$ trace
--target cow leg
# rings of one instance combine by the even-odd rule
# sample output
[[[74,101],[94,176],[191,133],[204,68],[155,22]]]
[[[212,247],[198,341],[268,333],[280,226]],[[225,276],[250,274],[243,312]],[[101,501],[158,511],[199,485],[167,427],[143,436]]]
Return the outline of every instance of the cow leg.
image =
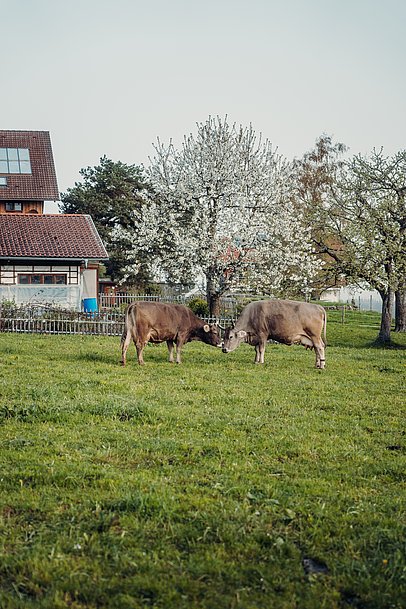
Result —
[[[179,364],[181,363],[181,351],[183,344],[183,342],[178,342],[177,340],[176,345],[176,363]]]
[[[325,346],[322,340],[318,339],[319,340],[314,340],[314,347],[316,354],[316,368],[323,369],[325,366]]]
[[[173,340],[168,340],[167,343],[169,355],[169,362],[172,363],[174,362],[174,344]]]
[[[137,353],[138,363],[140,365],[144,365],[143,355],[143,351],[146,343],[143,343],[137,340],[135,343]]]
[[[126,366],[126,355],[129,345],[131,341],[131,334],[128,330],[127,333],[122,335],[121,342],[122,357],[121,362],[122,366]]]
[[[260,347],[260,363],[263,364],[264,364],[264,360],[266,345],[266,341],[265,341],[261,343],[259,349]]]
[[[264,363],[264,359],[266,344],[266,342],[261,342],[255,346],[256,354],[255,359],[255,363],[263,364]]]
[[[323,341],[321,338],[311,337],[307,335],[299,335],[293,339],[290,344],[295,344],[299,343],[303,345],[307,349],[314,349],[316,354],[316,368],[321,369],[325,367],[325,346]]]

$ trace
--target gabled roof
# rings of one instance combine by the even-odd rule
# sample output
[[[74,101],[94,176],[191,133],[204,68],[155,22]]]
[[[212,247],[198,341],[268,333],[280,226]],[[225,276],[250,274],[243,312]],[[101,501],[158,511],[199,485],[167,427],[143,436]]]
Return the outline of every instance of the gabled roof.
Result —
[[[50,200],[54,201],[59,200],[59,194],[49,131],[16,131],[0,130],[0,148],[11,148],[28,149],[31,163],[31,174],[4,173],[0,174],[7,177],[7,186],[0,187],[0,200],[33,200],[41,201]]]
[[[102,260],[108,259],[108,255],[90,215],[73,215],[57,214],[53,215],[19,214],[0,214],[0,258],[7,259],[15,258],[74,259],[91,259]]]

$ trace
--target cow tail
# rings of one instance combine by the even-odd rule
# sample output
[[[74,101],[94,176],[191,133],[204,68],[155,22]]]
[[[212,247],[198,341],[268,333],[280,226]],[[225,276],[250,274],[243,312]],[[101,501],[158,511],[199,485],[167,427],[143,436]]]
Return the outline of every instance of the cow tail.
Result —
[[[130,327],[129,320],[129,316],[131,305],[128,305],[126,309],[125,314],[124,329],[121,338],[121,345],[123,345],[126,339]]]
[[[325,348],[327,345],[326,339],[326,335],[327,317],[327,313],[325,309],[323,307],[324,315],[324,320],[323,324],[324,326],[323,333]]]

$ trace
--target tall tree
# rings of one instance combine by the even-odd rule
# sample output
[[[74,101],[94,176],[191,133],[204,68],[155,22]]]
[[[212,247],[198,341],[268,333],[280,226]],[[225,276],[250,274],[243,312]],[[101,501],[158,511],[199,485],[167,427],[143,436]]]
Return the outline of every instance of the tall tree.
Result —
[[[293,285],[304,291],[314,268],[315,262],[300,213],[294,207],[290,190],[290,167],[273,149],[270,143],[257,135],[251,126],[245,127],[228,124],[227,120],[209,118],[206,122],[197,124],[197,133],[184,138],[182,149],[177,151],[172,144],[164,145],[158,140],[147,176],[156,194],[153,203],[144,209],[144,230],[126,231],[126,238],[133,238],[134,250],[147,251],[159,261],[159,265],[170,280],[187,282],[200,276],[204,278],[211,315],[218,315],[220,296],[235,286],[276,292]]]
[[[381,324],[378,340],[389,343],[392,317],[391,309],[394,296],[396,300],[395,314],[396,318],[395,330],[404,332],[406,315],[405,306],[406,274],[406,150],[400,152],[391,157],[386,157],[382,150],[372,152],[369,157],[355,156],[349,164],[349,179],[345,185],[342,193],[353,194],[344,210],[350,209],[355,219],[355,231],[351,240],[351,247],[358,252],[357,261],[358,274],[380,293],[383,302]]]
[[[380,293],[382,300],[382,310],[381,323],[378,340],[382,342],[389,342],[391,329],[391,306],[394,293],[403,294],[405,286],[406,262],[406,219],[405,204],[406,182],[406,152],[400,152],[392,158],[385,157],[382,150],[378,151],[374,150],[368,157],[358,155],[337,167],[334,178],[324,191],[323,196],[314,201],[313,215],[317,218],[320,227],[325,226],[324,230],[313,231],[313,238],[320,252],[327,254],[334,262],[334,270],[346,277],[347,281],[359,282],[363,281]]]
[[[138,279],[144,278],[146,265],[141,264],[139,260],[129,259],[130,243],[126,242],[125,238],[116,239],[116,229],[120,227],[125,229],[134,227],[141,209],[144,194],[148,188],[142,169],[135,165],[128,165],[119,161],[115,162],[103,155],[98,166],[81,169],[80,174],[83,179],[61,196],[62,203],[60,207],[63,213],[82,213],[91,215],[110,255],[110,259],[107,265],[107,272],[113,280],[122,280],[130,262],[134,264],[138,274]],[[135,275],[129,276],[127,271],[127,279],[137,280]]]
[[[326,244],[337,247],[340,243],[336,232],[326,216],[335,192],[338,177],[345,164],[344,156],[348,149],[343,143],[336,143],[330,135],[323,134],[316,140],[314,148],[304,154],[302,158],[293,160],[293,165],[295,177],[295,196],[298,206],[302,211],[311,232],[311,236],[316,252],[323,258],[324,262],[313,282],[314,292],[318,293],[330,287],[336,286],[342,276],[342,271],[334,259],[325,252]]]
[[[406,280],[405,280],[402,287],[395,291],[395,332],[406,332]]]

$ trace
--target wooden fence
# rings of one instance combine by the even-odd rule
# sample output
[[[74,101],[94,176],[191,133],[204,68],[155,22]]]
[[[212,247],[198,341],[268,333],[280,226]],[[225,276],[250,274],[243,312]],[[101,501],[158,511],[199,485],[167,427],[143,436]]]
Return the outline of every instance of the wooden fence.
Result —
[[[202,294],[194,294],[189,296],[181,295],[148,295],[142,294],[120,293],[108,294],[100,293],[98,300],[100,310],[104,311],[119,310],[123,311],[128,304],[137,301],[143,301],[164,302],[174,304],[182,304],[187,305],[193,298],[197,297],[206,300]],[[242,303],[247,303],[247,298],[239,295],[232,295],[220,297],[220,316],[225,318],[230,317],[238,317],[238,313],[242,307]]]
[[[0,309],[0,331],[5,332],[28,333],[65,334],[78,334],[95,335],[118,336],[122,334],[124,327],[124,313],[73,313],[68,311],[53,309],[16,307],[18,308],[5,311]]]
[[[40,305],[20,306],[0,305],[0,332],[58,334],[71,334],[117,336],[121,336],[124,329],[124,311],[102,311],[95,313],[74,312]],[[211,318],[201,318],[210,323],[218,322],[223,326],[232,324],[234,320],[230,318],[215,319]]]
[[[126,293],[108,294],[101,293],[98,298],[100,310],[123,309],[132,302],[137,301],[145,301],[158,302],[163,301],[168,303],[181,304],[185,304],[188,299],[183,296],[167,296],[164,298],[158,295],[142,295]]]
[[[121,336],[124,329],[124,310],[103,310],[87,313],[70,311],[39,304],[31,304],[27,306],[15,306],[9,303],[0,303],[0,332],[55,334],[69,334],[115,336]],[[219,318],[201,317],[208,323],[218,323],[224,327],[232,325],[238,315],[223,316]],[[341,310],[341,323],[345,323],[347,306],[324,307],[328,309]]]

